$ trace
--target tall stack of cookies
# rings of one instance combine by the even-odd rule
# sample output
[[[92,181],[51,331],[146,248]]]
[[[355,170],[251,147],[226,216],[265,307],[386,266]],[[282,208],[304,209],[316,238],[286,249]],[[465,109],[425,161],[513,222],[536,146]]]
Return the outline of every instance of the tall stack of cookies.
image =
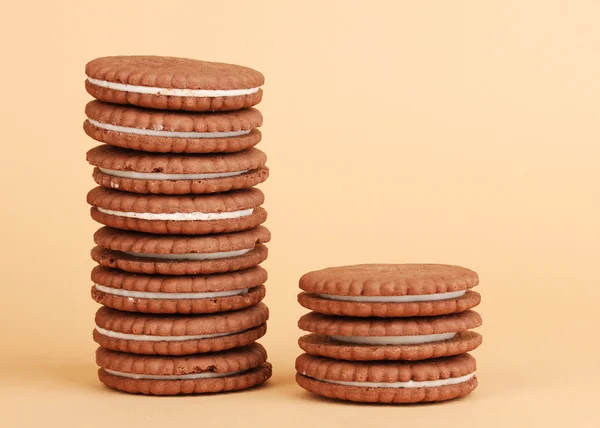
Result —
[[[296,361],[297,383],[306,390],[331,398],[360,402],[385,403],[408,403],[442,401],[465,396],[477,387],[476,361],[468,352],[477,348],[482,342],[482,335],[470,330],[481,325],[481,318],[472,308],[480,304],[480,295],[471,289],[479,283],[478,275],[471,270],[457,266],[428,264],[383,264],[336,267],[307,273],[299,280],[302,291],[298,297],[300,304],[313,311],[303,316],[298,323],[300,328],[311,333],[300,338],[299,345],[305,352]]]
[[[92,298],[103,305],[97,313],[93,338],[100,346],[96,354],[100,380],[110,387],[132,393],[167,395],[241,390],[263,383],[272,375],[265,349],[255,341],[265,334],[268,309],[262,302],[268,273],[258,265],[268,257],[264,244],[270,240],[270,232],[261,225],[266,219],[263,193],[254,186],[267,179],[266,155],[254,147],[261,140],[262,113],[251,107],[261,102],[264,79],[260,72],[241,66],[168,57],[125,56],[97,58],[86,65],[86,89],[95,99],[86,106],[84,130],[92,139],[105,143],[89,151],[86,158],[95,167],[93,176],[98,186],[87,194],[92,217],[104,226],[95,233],[92,257],[99,265],[92,270]]]

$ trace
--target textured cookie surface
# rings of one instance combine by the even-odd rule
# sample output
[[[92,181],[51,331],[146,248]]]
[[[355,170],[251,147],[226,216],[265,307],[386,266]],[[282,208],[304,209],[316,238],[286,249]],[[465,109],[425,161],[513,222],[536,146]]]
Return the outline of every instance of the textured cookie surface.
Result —
[[[102,266],[121,269],[128,272],[137,273],[171,275],[186,275],[209,274],[236,271],[256,266],[268,258],[268,248],[260,243],[248,252],[239,256],[208,260],[167,260],[150,257],[141,257],[120,251],[116,251],[98,246],[92,249],[91,258]]]
[[[297,380],[298,384],[309,391],[331,398],[361,402],[386,403],[409,403],[447,400],[464,396],[471,392],[477,385],[477,379],[474,374],[476,369],[475,359],[468,354],[411,363],[407,362],[355,362],[341,361],[304,354],[296,360]]]
[[[96,360],[99,367],[99,379],[109,387],[127,392],[158,395],[169,395],[231,391],[248,388],[266,381],[271,375],[271,366],[266,361],[268,355],[262,346],[256,343],[246,347],[215,353],[176,357],[135,355],[112,351],[100,347],[96,353]]]
[[[259,266],[236,272],[208,275],[198,275],[176,276],[134,274],[119,270],[96,266],[92,272],[92,296],[94,300],[103,305],[120,310],[134,312],[176,314],[208,313],[237,310],[255,305],[264,298],[265,290],[264,284],[267,279],[267,272]]]
[[[251,148],[237,153],[194,155],[144,153],[101,144],[87,152],[87,161],[96,167],[93,173],[94,180],[103,187],[137,193],[171,194],[208,193],[221,192],[249,188],[266,180],[269,170],[265,165],[267,156],[258,149]]]
[[[96,315],[96,328],[94,332],[94,340],[106,349],[139,354],[180,355],[219,351],[242,346],[252,343],[264,334],[266,330],[265,324],[269,315],[267,307],[260,303],[252,307],[236,311],[194,316],[138,314],[118,311],[105,307],[100,308]]]
[[[304,336],[299,339],[299,346],[307,353],[311,355],[326,357],[339,360],[358,361],[399,360],[414,361],[456,355],[474,350],[481,344],[482,338],[480,334],[470,331],[459,332],[453,339],[427,343],[398,345],[371,345],[346,343],[336,340],[324,335],[312,334]]]
[[[303,290],[310,293],[346,296],[398,296],[432,294],[466,290],[478,284],[478,277],[476,273],[468,269],[456,266],[433,264],[366,264],[349,266],[333,267],[307,273],[301,277],[299,286]]]
[[[241,270],[258,265],[268,257],[268,249],[262,244],[270,241],[270,232],[263,225],[252,229],[239,232],[221,234],[194,236],[172,235],[160,235],[120,230],[108,227],[101,228],[94,235],[94,240],[97,245],[91,252],[92,258],[102,266],[116,268],[135,273],[174,275],[185,275],[208,274]],[[213,259],[193,259],[197,255],[204,257],[209,254]]]
[[[95,98],[116,104],[130,104],[159,109],[200,111],[235,110],[255,105],[262,99],[262,90],[258,89],[264,82],[264,77],[258,72],[249,68],[230,64],[201,61],[183,58],[148,56],[119,56],[98,58],[89,62],[86,66],[86,89]],[[199,95],[185,96],[191,93],[184,90],[227,91],[244,90],[255,88],[254,92],[242,91],[242,95],[230,96],[225,92],[220,96],[203,96]],[[123,86],[116,90],[114,85],[107,85],[96,81],[129,85],[133,87]],[[137,90],[136,87],[154,88],[154,90]],[[177,88],[184,91],[171,91]]]
[[[110,125],[144,131],[144,130],[182,133],[208,133],[250,131],[263,125],[263,117],[259,110],[252,108],[229,112],[201,113],[165,111],[111,104],[95,100],[88,103],[84,109],[89,122],[96,122],[102,125]]]
[[[267,308],[262,302],[248,309],[217,314],[193,316],[136,314],[118,311],[103,306],[96,312],[96,326],[112,331],[125,334],[153,336],[153,337],[172,336],[207,335],[242,331],[263,324],[268,318],[269,313]]]
[[[298,295],[298,302],[306,308],[321,313],[341,316],[364,317],[398,317],[431,316],[442,315],[465,311],[478,305],[482,299],[479,293],[470,290],[458,297],[439,300],[404,302],[389,302],[345,301],[322,297],[317,294],[303,292]]]
[[[122,192],[97,186],[88,193],[87,200],[92,207],[91,214],[94,219],[103,224],[120,229],[159,234],[205,234],[234,232],[253,228],[266,221],[266,211],[259,206],[264,202],[264,194],[257,188],[239,190],[222,194],[196,195],[190,196],[144,195]]]
[[[477,375],[467,381],[457,384],[445,386],[424,388],[377,388],[340,385],[323,382],[302,375],[298,373],[296,376],[296,382],[303,388],[308,391],[328,398],[347,401],[370,403],[395,404],[406,404],[424,402],[437,402],[450,400],[463,397],[472,392],[478,385]]]
[[[237,152],[251,147],[260,142],[261,134],[257,128],[263,124],[263,117],[257,109],[246,109],[232,112],[210,113],[170,112],[104,103],[99,101],[92,101],[84,108],[88,118],[82,126],[87,135],[96,140],[110,145],[147,152],[174,153],[210,153]]]
[[[362,318],[340,317],[320,314],[312,312],[301,317],[298,323],[299,327],[306,331],[331,336],[350,336],[371,337],[427,335],[466,331],[480,326],[482,322],[480,316],[477,312],[470,310],[461,313],[432,317],[386,318]]]
[[[192,237],[155,235],[144,233],[120,230],[108,227],[101,227],[94,235],[94,242],[105,248],[117,251],[160,255],[169,254],[211,253],[232,251],[252,248],[259,244],[269,242],[271,236],[269,231],[262,225],[252,229],[240,232]]]

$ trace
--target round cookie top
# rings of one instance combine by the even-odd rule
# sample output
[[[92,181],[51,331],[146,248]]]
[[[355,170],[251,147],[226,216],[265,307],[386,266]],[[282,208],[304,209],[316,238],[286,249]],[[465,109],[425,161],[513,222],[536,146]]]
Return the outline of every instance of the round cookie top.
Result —
[[[478,275],[472,270],[457,266],[438,264],[364,264],[326,268],[321,270],[310,272],[302,276],[299,283],[301,289],[311,293],[347,296],[395,296],[433,294],[465,290],[475,286],[479,283]]]
[[[265,153],[255,148],[251,148],[235,153],[193,155],[167,154],[143,152],[120,148],[108,145],[101,145],[87,151],[87,160],[92,165],[105,170],[151,174],[181,175],[188,174],[214,174],[230,172],[247,171],[255,169],[265,165],[267,158]]]
[[[362,337],[397,336],[410,336],[438,334],[460,332],[478,327],[483,323],[480,316],[476,311],[469,310],[464,312],[444,316],[430,317],[388,318],[389,319],[342,317],[319,314],[314,312],[308,313],[300,318],[298,325],[302,330],[329,336],[358,336]]]
[[[260,206],[264,201],[264,194],[257,188],[242,189],[229,192],[201,195],[179,195],[175,196],[165,195],[151,195],[128,193],[97,186],[87,194],[87,202],[92,206],[116,212],[126,212],[160,214],[193,213],[224,213],[250,209]]]
[[[268,277],[266,269],[258,266],[234,272],[206,275],[188,275],[176,276],[135,274],[96,265],[91,274],[91,280],[96,284],[121,290],[156,293],[194,293],[217,292],[246,289],[252,288],[264,284]]]
[[[264,76],[257,71],[247,67],[224,63],[210,62],[184,58],[151,56],[111,56],[94,59],[85,66],[85,73],[89,78],[116,83],[139,86],[157,87],[170,89],[234,90],[255,88],[264,84]]]
[[[139,135],[158,135],[176,136],[191,137],[195,134],[210,133],[232,133],[253,130],[263,125],[263,116],[257,109],[249,108],[236,111],[203,113],[154,110],[146,108],[112,104],[95,100],[88,103],[85,108],[85,113],[88,118],[87,121],[92,125],[119,132],[134,133],[137,129]]]
[[[476,371],[476,360],[469,354],[465,353],[459,355],[415,362],[394,361],[370,362],[358,362],[337,360],[304,354],[300,355],[296,361],[296,370],[303,375],[313,378],[328,381],[361,382],[385,383],[414,381],[419,382],[433,381],[452,378],[460,378]]]
[[[159,235],[147,233],[120,230],[109,227],[101,227],[94,235],[94,242],[100,246],[115,251],[151,254],[184,254],[225,252],[255,248],[257,245],[269,242],[271,237],[269,230],[261,225],[252,229],[236,232],[201,236]]]
[[[158,315],[123,312],[105,307],[101,307],[97,312],[95,318],[96,326],[104,330],[126,335],[163,336],[171,337],[179,336],[211,335],[216,334],[241,332],[261,325],[266,322],[269,316],[268,308],[261,302],[256,305],[245,309],[217,314],[197,315],[192,316],[180,315]]]
[[[248,346],[220,352],[190,355],[183,357],[137,355],[120,352],[111,351],[101,347],[96,350],[96,362],[102,368],[121,373],[140,375],[165,376],[175,375],[179,376],[205,373],[216,374],[224,374],[245,371],[262,365],[267,360],[267,353],[263,346],[256,342]]]

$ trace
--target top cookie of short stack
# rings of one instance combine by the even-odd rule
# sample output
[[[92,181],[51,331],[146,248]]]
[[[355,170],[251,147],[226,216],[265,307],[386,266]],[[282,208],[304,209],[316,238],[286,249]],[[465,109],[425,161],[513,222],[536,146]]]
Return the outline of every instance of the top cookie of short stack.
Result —
[[[435,264],[365,264],[350,266],[332,267],[305,274],[300,280],[300,288],[304,291],[297,297],[301,305],[316,312],[330,315],[360,317],[400,317],[433,316],[464,312],[480,304],[480,295],[471,289],[479,284],[478,275],[471,270],[458,266]]]
[[[134,105],[154,109],[196,111],[204,112],[211,111],[232,111],[250,107],[259,103],[262,97],[261,87],[264,83],[264,76],[257,71],[246,67],[230,64],[202,61],[183,58],[151,56],[113,56],[94,59],[86,65],[86,89],[94,98],[111,103]]]

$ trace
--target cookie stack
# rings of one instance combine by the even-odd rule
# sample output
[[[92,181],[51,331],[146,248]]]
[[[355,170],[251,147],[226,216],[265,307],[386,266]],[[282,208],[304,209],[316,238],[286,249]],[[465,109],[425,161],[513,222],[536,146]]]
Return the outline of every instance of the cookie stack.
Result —
[[[479,282],[476,272],[457,266],[429,264],[379,264],[336,267],[307,273],[299,280],[302,291],[298,297],[300,304],[313,311],[303,316],[298,323],[300,328],[311,333],[300,338],[299,345],[306,352],[296,360],[297,383],[306,390],[331,398],[361,402],[390,403],[407,403],[441,401],[465,396],[475,389],[477,384],[475,359],[467,353],[478,347],[482,341],[481,335],[470,330],[481,325],[481,317],[471,309],[480,303],[480,295],[471,289]]]
[[[110,387],[133,393],[167,395],[241,390],[264,382],[272,375],[264,348],[255,341],[265,334],[268,309],[262,302],[268,273],[258,265],[266,259],[270,232],[261,225],[266,219],[263,192],[253,187],[267,179],[266,154],[253,147],[261,140],[262,113],[252,107],[262,99],[263,76],[255,70],[234,65],[167,57],[128,56],[97,58],[86,65],[86,89],[95,99],[86,106],[85,134],[104,144],[90,150],[86,158],[95,168],[92,176],[98,185],[87,196],[93,218],[104,226],[95,233],[92,257],[99,265],[92,270],[92,298],[104,306],[97,312],[93,339],[101,346],[96,353],[100,380]]]

